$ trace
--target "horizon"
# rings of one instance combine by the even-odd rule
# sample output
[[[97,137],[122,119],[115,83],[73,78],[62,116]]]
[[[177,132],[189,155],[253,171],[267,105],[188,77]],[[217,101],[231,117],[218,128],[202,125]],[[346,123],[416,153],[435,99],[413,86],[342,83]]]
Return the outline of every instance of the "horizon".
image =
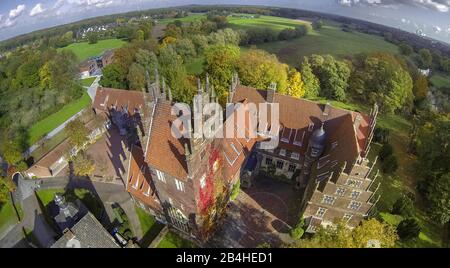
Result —
[[[430,38],[450,44],[450,26],[449,5],[432,5],[418,4],[416,0],[406,1],[399,3],[394,3],[384,0],[376,4],[368,3],[372,1],[346,0],[330,0],[314,1],[302,0],[298,1],[290,0],[283,0],[275,2],[264,0],[251,0],[249,4],[242,5],[239,1],[233,0],[226,1],[220,0],[193,1],[189,0],[140,0],[128,2],[121,0],[40,0],[16,0],[0,5],[0,42],[35,32],[98,17],[121,14],[136,11],[143,11],[161,8],[166,8],[196,5],[222,5],[251,6],[265,6],[289,8],[319,12],[362,20],[400,29],[412,33],[420,33]]]

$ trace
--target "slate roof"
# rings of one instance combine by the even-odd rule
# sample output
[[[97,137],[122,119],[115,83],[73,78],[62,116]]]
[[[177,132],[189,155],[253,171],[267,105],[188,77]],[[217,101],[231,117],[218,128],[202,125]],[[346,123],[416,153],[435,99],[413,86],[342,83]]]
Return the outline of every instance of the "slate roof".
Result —
[[[96,218],[90,213],[88,213],[82,218],[66,233],[51,246],[53,248],[81,247],[82,248],[120,248],[113,238],[104,228]]]

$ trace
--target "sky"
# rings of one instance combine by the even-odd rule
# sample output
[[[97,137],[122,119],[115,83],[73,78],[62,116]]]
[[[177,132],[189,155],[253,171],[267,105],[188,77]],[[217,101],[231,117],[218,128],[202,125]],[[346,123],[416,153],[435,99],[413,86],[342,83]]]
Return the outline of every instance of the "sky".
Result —
[[[214,0],[0,0],[0,40],[6,39],[36,30],[72,22],[87,18],[116,13],[153,8],[194,4],[239,4],[276,6],[287,7],[317,11],[357,18],[390,26],[417,33],[421,33],[433,38],[450,43],[450,0],[270,0]]]

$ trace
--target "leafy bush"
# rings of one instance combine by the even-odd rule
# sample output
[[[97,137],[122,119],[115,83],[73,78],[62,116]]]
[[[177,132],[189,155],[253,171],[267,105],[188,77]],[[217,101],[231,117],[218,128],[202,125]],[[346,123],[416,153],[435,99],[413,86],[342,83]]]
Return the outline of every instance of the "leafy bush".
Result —
[[[385,160],[386,158],[393,154],[393,146],[388,143],[387,143],[383,145],[380,151],[378,156],[381,161]]]
[[[418,237],[421,230],[421,227],[417,219],[413,218],[409,218],[400,222],[397,228],[397,233],[402,240],[409,240]]]
[[[231,192],[230,198],[231,200],[235,200],[235,199],[239,193],[240,191],[240,179],[238,179],[238,181],[234,185]]]
[[[398,163],[397,159],[395,155],[390,155],[384,159],[382,163],[382,169],[384,173],[391,174],[395,172],[398,168]]]
[[[302,219],[295,227],[291,229],[290,234],[291,237],[295,239],[299,239],[303,236],[304,232],[304,228],[303,230],[304,224],[304,220]]]
[[[394,214],[410,217],[414,215],[414,208],[413,201],[406,195],[402,195],[394,204],[392,209],[392,213]]]

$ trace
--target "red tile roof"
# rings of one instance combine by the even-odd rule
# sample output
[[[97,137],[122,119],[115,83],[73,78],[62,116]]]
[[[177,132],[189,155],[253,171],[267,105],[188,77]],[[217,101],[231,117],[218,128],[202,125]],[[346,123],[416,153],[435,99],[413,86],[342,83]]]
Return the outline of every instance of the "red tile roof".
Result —
[[[108,113],[106,112],[113,107],[116,107],[116,109],[121,110],[127,108],[130,115],[134,115],[135,112],[144,108],[145,102],[144,93],[140,91],[128,90],[109,88],[99,87],[96,93],[92,106],[94,109]]]

